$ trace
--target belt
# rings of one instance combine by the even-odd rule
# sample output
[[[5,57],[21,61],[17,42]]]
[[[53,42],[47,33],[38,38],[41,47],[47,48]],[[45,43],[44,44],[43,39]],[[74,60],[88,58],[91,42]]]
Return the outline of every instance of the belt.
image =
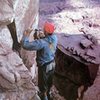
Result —
[[[50,63],[54,61],[54,59],[49,62],[43,64],[42,66],[46,66],[50,64]]]

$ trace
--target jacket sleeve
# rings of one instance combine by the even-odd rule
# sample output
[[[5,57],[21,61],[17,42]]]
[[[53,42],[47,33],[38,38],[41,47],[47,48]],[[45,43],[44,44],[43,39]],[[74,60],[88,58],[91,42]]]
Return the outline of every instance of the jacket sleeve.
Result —
[[[27,50],[38,50],[42,49],[45,45],[44,46],[44,41],[41,39],[35,40],[31,42],[30,43],[28,37],[23,37],[22,40],[22,47]]]

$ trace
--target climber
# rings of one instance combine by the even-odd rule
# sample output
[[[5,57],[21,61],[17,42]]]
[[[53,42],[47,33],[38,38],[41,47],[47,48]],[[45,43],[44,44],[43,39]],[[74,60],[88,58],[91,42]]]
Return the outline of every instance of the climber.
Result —
[[[40,98],[42,99],[40,100],[50,100],[50,89],[52,85],[53,74],[54,72],[55,67],[55,63],[54,59],[56,50],[57,42],[57,38],[55,34],[54,35],[54,30],[55,28],[53,24],[49,22],[45,22],[44,27],[44,31],[45,37],[41,39],[35,39],[35,40],[31,42],[30,43],[28,38],[29,36],[31,31],[25,31],[22,39],[22,47],[27,50],[37,50],[37,58],[36,58],[38,69],[38,84],[41,94]]]

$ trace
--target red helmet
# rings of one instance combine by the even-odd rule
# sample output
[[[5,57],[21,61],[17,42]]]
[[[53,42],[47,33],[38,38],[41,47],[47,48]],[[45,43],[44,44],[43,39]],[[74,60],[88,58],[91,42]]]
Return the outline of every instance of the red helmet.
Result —
[[[45,22],[44,27],[44,31],[49,34],[53,34],[53,33],[55,29],[54,25],[52,23],[46,22]]]

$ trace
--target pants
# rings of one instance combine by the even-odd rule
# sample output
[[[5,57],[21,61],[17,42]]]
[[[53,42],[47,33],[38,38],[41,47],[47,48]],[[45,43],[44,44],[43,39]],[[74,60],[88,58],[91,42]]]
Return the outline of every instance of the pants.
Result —
[[[53,77],[55,67],[55,63],[53,60],[51,63],[43,65],[44,66],[38,66],[38,85],[41,93],[49,92],[52,85]]]

